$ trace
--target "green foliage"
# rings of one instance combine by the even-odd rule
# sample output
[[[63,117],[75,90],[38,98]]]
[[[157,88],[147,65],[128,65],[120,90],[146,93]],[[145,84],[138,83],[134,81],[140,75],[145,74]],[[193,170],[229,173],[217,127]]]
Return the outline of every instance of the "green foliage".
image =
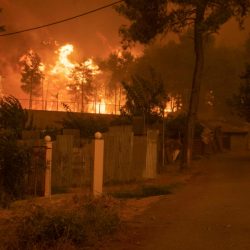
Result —
[[[238,94],[236,94],[229,100],[229,104],[236,110],[237,114],[243,118],[248,122],[250,122],[250,65],[249,63],[246,67],[246,71],[245,72],[241,78],[244,82],[241,85],[239,89]]]
[[[150,78],[144,78],[140,76],[136,75],[131,77],[131,82],[127,83],[125,82],[121,82],[124,88],[126,93],[126,101],[125,105],[121,108],[121,113],[127,114],[133,116],[141,116],[145,117],[146,121],[148,123],[154,120],[158,117],[162,116],[164,110],[168,99],[168,96],[166,92],[164,83],[163,83],[162,79],[157,76],[153,69],[150,69]]]
[[[28,114],[27,110],[23,109],[18,99],[13,96],[9,95],[11,96],[6,96],[1,99],[0,100],[0,129],[10,129],[14,131],[19,137],[21,132],[21,131],[26,128],[28,129],[32,127],[32,116],[30,120]]]
[[[16,135],[10,131],[6,132],[6,131],[1,133],[0,138],[0,192],[10,196],[12,199],[21,198],[24,196],[25,188],[25,177],[29,170],[31,165],[31,148],[23,145],[19,145],[16,139]]]
[[[11,242],[5,239],[5,249],[61,249],[60,247],[64,245],[69,246],[73,249],[78,247],[83,248],[95,244],[103,237],[116,231],[120,224],[120,220],[117,205],[112,198],[106,197],[102,197],[94,199],[90,199],[86,201],[77,201],[68,208],[56,208],[52,209],[46,208],[40,206],[34,205],[26,209],[25,215],[21,215],[11,221],[16,224],[16,228],[13,232],[14,236]]]
[[[65,118],[61,121],[63,128],[70,129],[76,129],[80,130],[81,137],[86,138],[93,138],[94,134],[98,131],[104,133],[102,132],[107,132],[109,124],[106,118],[105,117],[83,116],[70,112],[67,113],[67,118]]]

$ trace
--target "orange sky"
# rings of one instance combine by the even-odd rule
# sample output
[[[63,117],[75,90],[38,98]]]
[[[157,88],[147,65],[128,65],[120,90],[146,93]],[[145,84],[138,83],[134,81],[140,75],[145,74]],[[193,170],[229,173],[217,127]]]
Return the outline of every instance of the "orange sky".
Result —
[[[99,55],[105,55],[115,46],[119,46],[118,27],[125,21],[111,8],[109,8],[77,19],[45,29],[30,32],[19,35],[12,36],[8,38],[1,38],[0,43],[8,43],[8,47],[16,44],[26,39],[25,44],[33,43],[34,41],[38,43],[43,40],[54,39],[60,43],[69,42],[75,43],[81,47],[82,53],[86,55],[90,54],[94,56]],[[89,0],[85,1],[73,0],[45,0],[41,1],[33,0],[0,0],[0,6],[4,9],[1,15],[0,22],[6,25],[7,31],[12,31],[39,25],[78,14],[112,2],[112,0]],[[245,30],[240,32],[236,24],[231,21],[225,25],[218,36],[218,43],[229,46],[242,46],[247,35],[250,31],[250,21],[248,20]]]

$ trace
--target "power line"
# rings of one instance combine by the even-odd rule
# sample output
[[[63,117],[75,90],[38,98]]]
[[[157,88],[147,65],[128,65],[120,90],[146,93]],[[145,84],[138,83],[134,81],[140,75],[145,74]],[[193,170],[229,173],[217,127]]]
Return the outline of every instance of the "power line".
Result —
[[[125,0],[120,0],[113,3],[106,5],[100,7],[93,10],[88,11],[75,16],[60,20],[50,23],[43,25],[38,26],[30,28],[17,31],[13,32],[6,33],[4,34],[0,34],[0,37],[13,35],[22,33],[39,29],[55,25],[72,20],[90,14],[104,9],[115,5],[124,1]]]

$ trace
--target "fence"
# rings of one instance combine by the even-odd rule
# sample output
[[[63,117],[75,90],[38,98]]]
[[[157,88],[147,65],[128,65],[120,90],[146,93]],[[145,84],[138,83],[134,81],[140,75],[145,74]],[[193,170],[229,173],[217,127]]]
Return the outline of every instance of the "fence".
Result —
[[[122,127],[112,127],[109,132],[104,134],[104,183],[117,182],[126,182],[134,180],[139,180],[145,178],[152,178],[156,177],[157,171],[157,149],[158,133],[155,131],[148,131],[147,135],[134,136],[131,126],[126,126]],[[52,150],[52,168],[51,172],[52,190],[53,193],[65,192],[71,188],[92,188],[94,156],[94,145],[92,140],[81,139],[79,130],[64,130],[62,135],[57,135],[56,139],[53,143]],[[44,181],[46,169],[45,155],[46,149],[44,140],[29,140],[24,141],[33,145],[32,170],[27,178],[28,194],[39,195],[44,193]],[[35,132],[30,133],[34,135]]]
[[[84,102],[82,108],[79,103],[71,101],[63,100],[32,100],[32,109],[35,110],[59,111],[65,111],[66,108],[70,109],[73,112],[83,112],[87,113],[104,114],[120,114],[120,111],[121,105],[111,103],[95,102],[96,101],[90,102]],[[28,109],[29,109],[29,100],[27,99],[18,99],[21,103],[23,108]]]
[[[126,126],[122,127],[115,127],[111,128],[109,132],[105,135],[104,140],[105,144],[104,165],[104,178],[105,182],[125,182],[135,180],[139,180],[145,178],[155,178],[157,173],[157,158],[158,132],[153,130],[149,130],[146,135],[136,136],[135,137],[130,126]]]
[[[69,134],[58,135],[55,142],[53,143],[52,160],[52,186],[55,191],[63,191],[63,189],[71,187],[82,187],[88,185],[89,187],[91,183],[91,179],[93,164],[93,151],[91,141],[80,139],[78,132],[80,131],[72,130],[64,133],[73,133]]]

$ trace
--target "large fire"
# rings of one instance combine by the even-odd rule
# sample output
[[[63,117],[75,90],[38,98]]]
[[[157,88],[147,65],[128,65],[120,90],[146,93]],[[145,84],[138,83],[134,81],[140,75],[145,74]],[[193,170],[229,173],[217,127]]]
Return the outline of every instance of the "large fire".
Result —
[[[105,78],[98,66],[91,57],[80,62],[74,61],[74,46],[71,44],[65,44],[57,49],[55,52],[56,56],[56,61],[45,64],[40,64],[39,69],[44,73],[45,77],[42,84],[42,89],[41,98],[38,100],[33,100],[33,104],[32,108],[36,109],[55,110],[64,111],[66,107],[75,112],[101,113],[116,114],[120,114],[120,107],[124,104],[126,99],[121,90],[121,87],[112,94],[106,93]],[[172,97],[170,101],[166,103],[165,113],[177,111],[176,98]],[[20,61],[26,60],[28,65],[32,64],[30,60],[30,54],[34,53],[32,49],[20,58]],[[122,58],[122,52],[118,50],[117,54],[118,58]],[[0,96],[1,94],[1,77],[0,79]]]
[[[105,101],[97,97],[103,95],[103,90],[99,89],[95,93],[95,97],[91,96],[91,94],[89,90],[91,86],[88,85],[94,84],[95,77],[101,73],[101,72],[97,64],[95,64],[92,58],[88,58],[82,62],[74,62],[69,58],[74,51],[74,46],[71,44],[67,44],[62,46],[57,50],[55,52],[58,56],[57,60],[48,72],[47,81],[45,84],[48,89],[46,97],[46,103],[50,98],[54,99],[54,104],[56,101],[56,109],[63,110],[63,103],[67,105],[72,111],[77,111],[99,113],[106,113],[106,106]],[[55,104],[54,106],[52,101],[50,104],[45,106],[50,110],[55,109]]]
[[[68,57],[73,51],[74,49],[73,45],[69,44],[67,44],[65,45],[60,47],[56,53],[59,54],[58,59],[54,67],[52,68],[51,73],[54,74],[63,74],[66,76],[68,76],[75,65],[71,62],[70,61]]]

